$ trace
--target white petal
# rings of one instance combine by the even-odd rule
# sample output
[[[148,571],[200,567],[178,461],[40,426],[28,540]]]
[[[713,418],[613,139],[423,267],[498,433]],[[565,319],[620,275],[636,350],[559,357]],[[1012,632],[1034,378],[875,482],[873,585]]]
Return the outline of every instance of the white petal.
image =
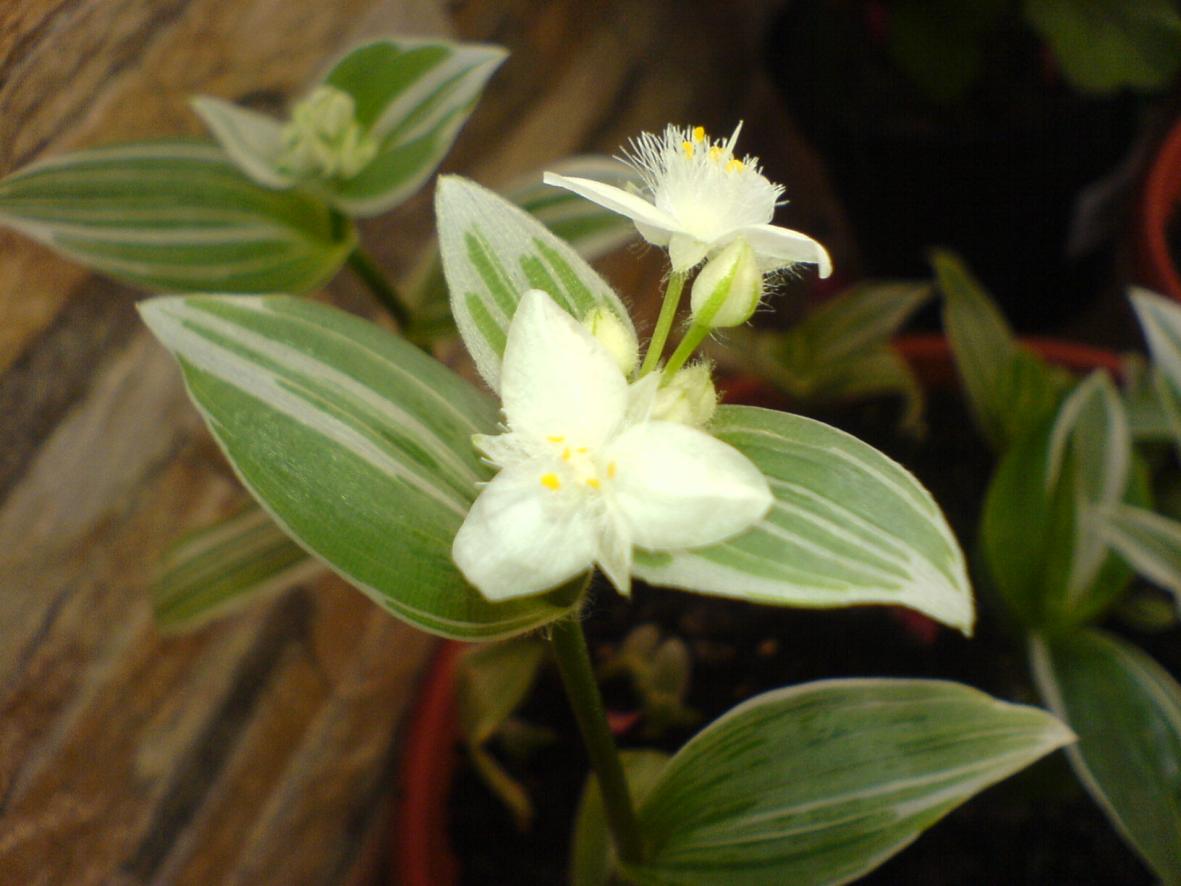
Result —
[[[668,247],[672,234],[661,228],[654,228],[637,221],[635,224],[637,231],[645,241],[655,246],[663,248]]]
[[[658,397],[662,376],[661,372],[652,372],[631,384],[628,390],[628,402],[625,425],[629,425],[648,421],[655,407]]]
[[[765,478],[749,459],[730,446],[701,431],[670,422],[648,422],[626,430],[605,452],[604,459],[616,465],[611,488],[614,504],[626,517],[636,545],[655,550],[691,548],[717,543],[742,532],[766,514],[773,500]]]
[[[636,222],[643,236],[653,242],[645,230],[654,233],[658,231],[675,232],[679,227],[676,219],[644,199],[623,189],[589,179],[563,176],[546,171],[543,176],[544,183],[571,191],[607,209],[625,216]]]
[[[608,515],[600,534],[596,560],[602,571],[618,592],[625,596],[629,596],[633,557],[633,544],[631,532],[622,514],[615,513]]]
[[[677,233],[672,236],[669,245],[669,253],[672,270],[676,272],[684,272],[694,267],[704,259],[711,246],[689,235]]]
[[[595,559],[599,543],[597,526],[585,504],[585,493],[575,488],[552,490],[540,483],[545,470],[544,462],[533,462],[506,469],[496,476],[478,496],[453,542],[452,557],[462,573],[489,600],[497,601],[540,593],[556,587],[587,570]]]
[[[797,263],[816,264],[820,278],[827,278],[832,272],[831,260],[826,250],[820,243],[800,232],[769,224],[748,226],[736,231],[734,237],[744,237],[757,254],[761,265],[767,271]]]
[[[569,445],[594,447],[602,444],[616,431],[625,414],[628,399],[626,379],[609,352],[578,322],[555,304],[550,296],[539,290],[531,290],[523,295],[510,325],[501,370],[501,391],[506,419],[512,433],[539,438],[564,438]]]
[[[283,149],[282,125],[269,117],[220,99],[208,96],[196,96],[191,99],[191,105],[235,164],[257,183],[265,187],[281,189],[291,187],[295,180],[276,169],[278,161]]]

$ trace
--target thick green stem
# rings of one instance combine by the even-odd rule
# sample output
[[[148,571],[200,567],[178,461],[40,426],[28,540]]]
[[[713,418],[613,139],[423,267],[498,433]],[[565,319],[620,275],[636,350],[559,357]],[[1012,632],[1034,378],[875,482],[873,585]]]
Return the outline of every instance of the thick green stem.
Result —
[[[620,860],[628,864],[642,861],[643,845],[635,812],[627,786],[618,752],[606,718],[601,696],[598,689],[581,625],[576,619],[566,619],[552,625],[550,641],[571,707],[574,713],[599,785],[608,822]]]
[[[391,284],[371,257],[358,245],[350,254],[347,260],[350,267],[365,284],[397,323],[400,329],[404,331],[408,328],[411,320],[411,313],[404,299],[395,287]]]
[[[690,327],[674,352],[664,370],[666,380],[679,370],[709,334],[711,328],[701,323],[694,323]]]
[[[671,272],[669,278],[664,298],[655,329],[639,373],[640,378],[655,369],[658,364],[673,324],[687,274],[680,272]]]

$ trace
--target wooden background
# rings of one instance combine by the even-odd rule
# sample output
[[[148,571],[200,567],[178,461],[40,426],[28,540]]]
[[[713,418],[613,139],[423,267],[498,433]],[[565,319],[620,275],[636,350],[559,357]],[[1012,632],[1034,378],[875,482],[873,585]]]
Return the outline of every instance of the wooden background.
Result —
[[[18,235],[0,231],[0,883],[364,883],[380,872],[399,727],[433,640],[389,618],[334,578],[296,589],[187,636],[163,638],[153,628],[145,588],[168,541],[240,505],[243,497],[184,396],[173,362],[138,323],[132,306],[140,293],[89,274]],[[728,127],[745,115],[749,146],[758,146],[769,169],[791,184],[792,224],[828,242],[839,262],[849,249],[816,163],[794,140],[756,70],[760,28],[777,3],[645,2],[434,2],[430,0],[8,0],[0,10],[0,174],[69,148],[198,129],[185,97],[203,91],[278,111],[340,51],[361,38],[390,33],[449,35],[504,44],[513,51],[444,167],[494,185],[561,155],[584,150],[613,151],[628,135],[672,121]],[[399,210],[365,226],[364,240],[393,271],[407,272],[430,230],[429,187]],[[628,252],[607,262],[607,271],[641,308],[654,282],[651,259],[637,266]],[[370,303],[344,274],[329,287],[330,298],[363,311]]]

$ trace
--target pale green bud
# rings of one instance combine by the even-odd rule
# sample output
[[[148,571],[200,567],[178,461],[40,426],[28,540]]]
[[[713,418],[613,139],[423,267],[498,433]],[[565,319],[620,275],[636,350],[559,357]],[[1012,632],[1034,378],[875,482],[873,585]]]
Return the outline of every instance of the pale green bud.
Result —
[[[591,310],[583,319],[583,325],[600,344],[609,352],[625,375],[630,376],[635,369],[638,358],[638,343],[634,332],[629,325],[624,323],[612,310],[604,306],[600,306]]]
[[[740,238],[732,242],[706,264],[694,281],[691,296],[692,323],[711,328],[736,326],[745,322],[752,316],[762,297],[763,289],[763,277],[758,265],[754,251],[744,239]]]
[[[679,370],[670,380],[663,384],[656,393],[651,416],[654,420],[671,421],[699,428],[709,422],[716,410],[718,399],[711,375],[710,365],[706,362],[700,362]]]
[[[309,178],[351,178],[367,166],[376,156],[378,148],[376,140],[361,128],[355,117],[355,104],[351,95],[334,87],[322,85],[294,106],[290,122],[284,127],[283,135],[285,150],[279,161],[280,168],[293,175]]]

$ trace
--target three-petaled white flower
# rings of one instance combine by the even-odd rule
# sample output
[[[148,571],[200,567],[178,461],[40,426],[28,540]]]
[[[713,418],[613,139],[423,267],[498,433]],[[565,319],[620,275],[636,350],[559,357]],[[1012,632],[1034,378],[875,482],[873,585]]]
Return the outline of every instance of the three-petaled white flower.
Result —
[[[668,248],[673,271],[685,272],[738,238],[745,239],[752,248],[764,273],[799,263],[817,264],[821,278],[831,273],[830,259],[822,245],[803,233],[770,224],[784,188],[763,176],[757,157],[737,157],[733,151],[741,128],[741,123],[727,141],[710,139],[700,125],[690,130],[669,125],[661,136],[645,133],[635,140],[622,159],[636,169],[643,183],[643,195],[592,180],[546,173],[543,181],[578,194],[610,210],[631,217],[642,237],[652,244]]]
[[[704,432],[677,422],[650,420],[660,374],[651,374],[631,386],[609,351],[540,289],[524,293],[509,328],[500,381],[506,432],[495,436],[476,436],[474,443],[500,471],[481,491],[453,543],[453,558],[468,580],[489,599],[500,600],[548,591],[597,564],[620,592],[629,593],[634,545],[656,551],[692,548],[718,543],[745,530],[765,514],[773,502],[765,477],[742,453]]]

